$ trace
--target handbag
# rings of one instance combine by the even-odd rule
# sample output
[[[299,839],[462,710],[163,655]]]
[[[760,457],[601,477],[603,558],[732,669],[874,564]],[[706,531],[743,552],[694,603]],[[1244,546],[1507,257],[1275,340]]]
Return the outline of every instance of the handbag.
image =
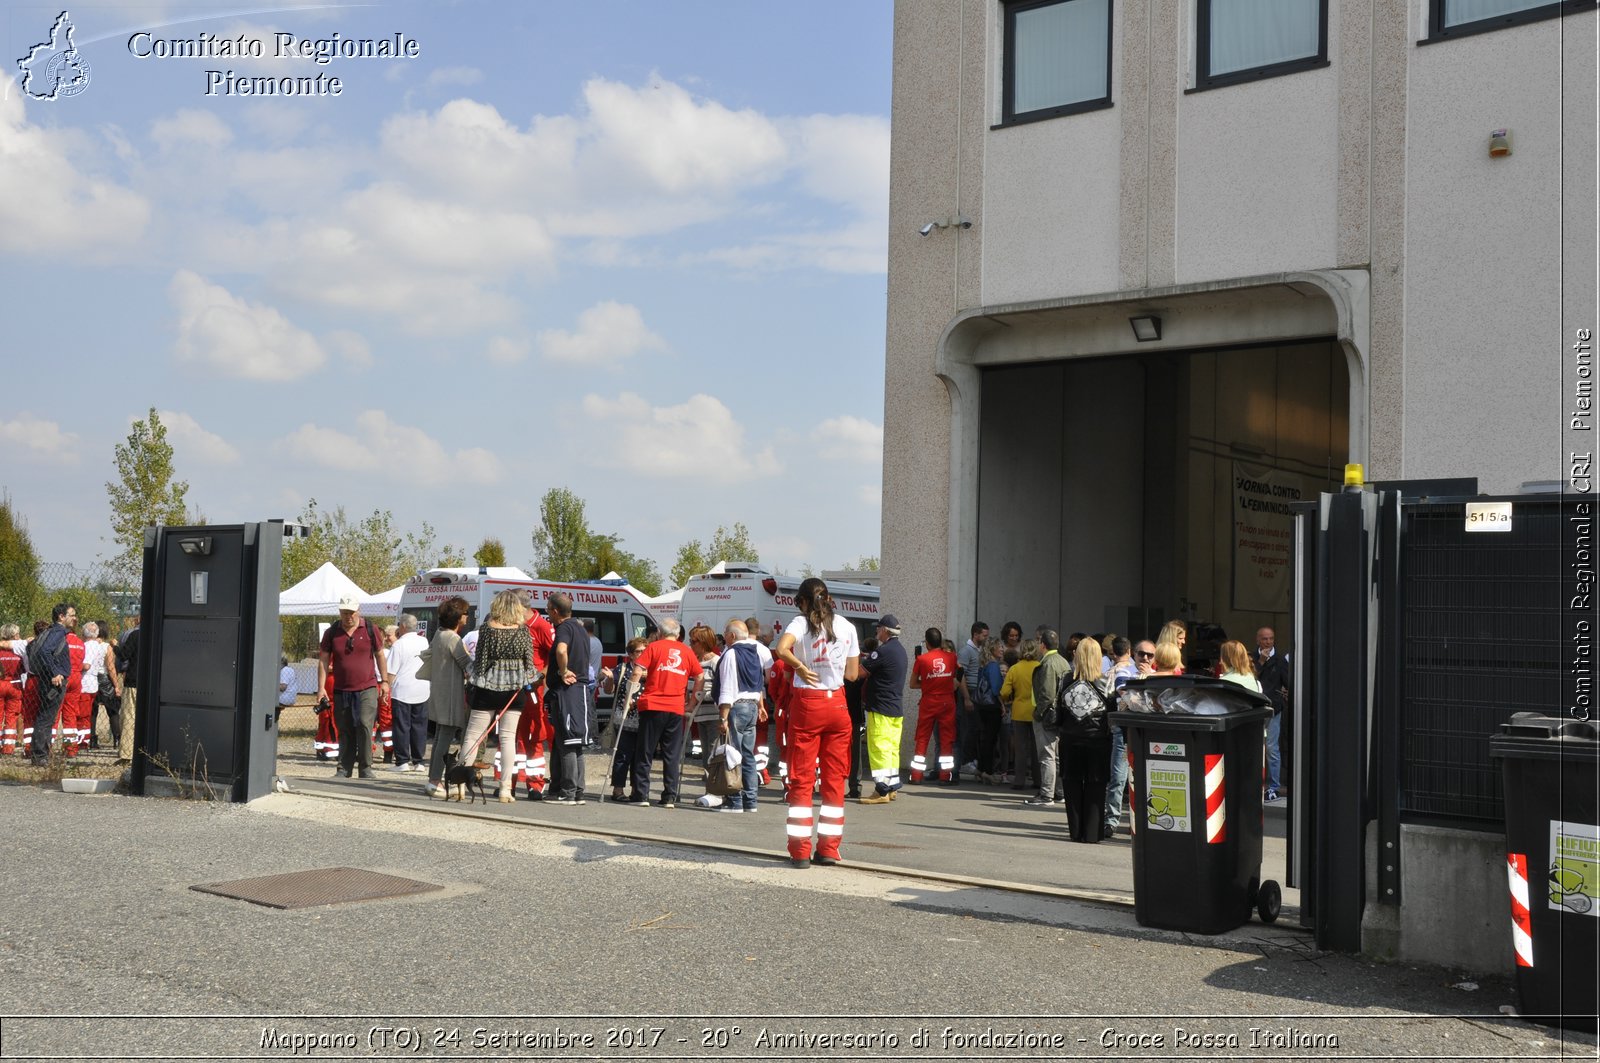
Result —
[[[725,743],[720,743],[715,749],[706,770],[705,791],[713,796],[727,797],[741,793],[743,786],[740,754]],[[735,763],[729,765],[730,758]],[[727,755],[732,752],[732,758]]]

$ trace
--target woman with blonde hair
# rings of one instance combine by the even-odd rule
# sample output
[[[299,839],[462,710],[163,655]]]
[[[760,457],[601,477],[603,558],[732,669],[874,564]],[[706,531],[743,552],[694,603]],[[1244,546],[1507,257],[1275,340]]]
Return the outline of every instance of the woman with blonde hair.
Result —
[[[531,634],[526,625],[527,612],[520,590],[508,589],[497,594],[492,601],[487,619],[480,629],[474,652],[472,694],[466,732],[462,745],[462,762],[472,764],[495,716],[499,714],[498,740],[505,768],[510,769],[520,715],[519,695],[522,690],[537,681]],[[502,769],[498,796],[500,803],[511,803],[515,772]]]
[[[1012,789],[1018,791],[1032,789],[1036,791],[1041,786],[1039,753],[1033,730],[1034,711],[1033,674],[1039,665],[1040,649],[1037,640],[1029,639],[1020,643],[1020,648],[1007,651],[1008,656],[1014,653],[1019,656],[1006,670],[1000,693],[1002,704],[1008,707],[1012,726],[1010,735],[1012,748]]]
[[[1110,775],[1111,736],[1106,715],[1111,706],[1114,680],[1105,670],[1101,645],[1091,637],[1080,641],[1074,652],[1072,678],[1060,700],[1062,774],[1071,841],[1096,844],[1104,837],[1105,801]]]
[[[1176,642],[1157,643],[1155,650],[1153,675],[1174,676],[1182,674],[1181,659],[1181,654]]]
[[[1263,693],[1261,684],[1255,673],[1255,669],[1248,650],[1240,641],[1230,640],[1223,643],[1219,650],[1223,669],[1222,679],[1236,683],[1257,693]]]
[[[1182,658],[1183,650],[1187,640],[1187,627],[1183,621],[1175,619],[1167,622],[1162,628],[1156,640],[1157,649],[1164,645],[1170,645],[1178,654],[1178,663],[1175,670],[1170,674],[1183,675]]]

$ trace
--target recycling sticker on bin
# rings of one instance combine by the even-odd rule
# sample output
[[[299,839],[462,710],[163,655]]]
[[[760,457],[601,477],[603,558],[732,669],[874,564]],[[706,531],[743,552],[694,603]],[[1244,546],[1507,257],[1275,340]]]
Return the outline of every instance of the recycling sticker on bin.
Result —
[[[1173,742],[1150,742],[1148,752],[1150,756],[1184,757],[1186,753],[1185,744]]]
[[[1600,917],[1597,892],[1600,887],[1600,825],[1550,821],[1550,849],[1552,861],[1549,871],[1549,904],[1551,909],[1564,909],[1574,913]]]
[[[1151,828],[1170,832],[1190,832],[1192,828],[1189,808],[1189,766],[1187,761],[1146,759],[1146,771],[1146,819]]]

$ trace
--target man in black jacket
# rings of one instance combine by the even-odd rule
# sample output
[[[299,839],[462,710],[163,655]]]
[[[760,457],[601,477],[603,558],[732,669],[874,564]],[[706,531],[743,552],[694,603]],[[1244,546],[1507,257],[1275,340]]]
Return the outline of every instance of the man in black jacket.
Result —
[[[137,707],[138,665],[140,641],[140,614],[136,611],[130,619],[130,627],[117,647],[117,665],[121,678],[122,695],[119,710],[119,722],[117,730],[118,752],[117,763],[131,763],[134,747],[134,724]]]
[[[1274,714],[1267,728],[1266,741],[1267,771],[1267,787],[1264,798],[1268,802],[1279,800],[1282,792],[1281,775],[1280,729],[1285,711],[1289,708],[1291,696],[1291,672],[1287,656],[1276,651],[1274,630],[1270,627],[1261,627],[1256,636],[1258,651],[1257,672],[1263,691],[1272,702]]]
[[[36,675],[39,685],[39,710],[35,718],[30,750],[32,765],[41,767],[48,763],[53,729],[61,708],[71,667],[71,662],[67,639],[68,632],[77,624],[77,613],[74,604],[58,603],[52,610],[53,625],[37,636],[29,655],[30,670]]]

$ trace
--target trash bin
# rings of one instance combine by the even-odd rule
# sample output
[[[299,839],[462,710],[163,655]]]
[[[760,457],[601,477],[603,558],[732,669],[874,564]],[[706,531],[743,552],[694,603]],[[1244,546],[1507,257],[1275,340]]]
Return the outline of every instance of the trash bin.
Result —
[[[1281,906],[1281,890],[1275,881],[1260,882],[1263,829],[1261,792],[1264,724],[1273,715],[1270,700],[1239,685],[1212,677],[1154,677],[1130,681],[1122,690],[1111,723],[1124,728],[1131,757],[1133,864],[1136,920],[1143,926],[1211,934],[1242,926],[1256,910],[1264,922],[1274,922]]]
[[[1597,813],[1597,765],[1600,761],[1600,736],[1594,723],[1525,712],[1516,714],[1490,738],[1490,756],[1500,760],[1504,786],[1507,857],[1516,982],[1522,1017],[1543,1024],[1595,1032],[1597,1007],[1597,940],[1600,936],[1600,817]]]

